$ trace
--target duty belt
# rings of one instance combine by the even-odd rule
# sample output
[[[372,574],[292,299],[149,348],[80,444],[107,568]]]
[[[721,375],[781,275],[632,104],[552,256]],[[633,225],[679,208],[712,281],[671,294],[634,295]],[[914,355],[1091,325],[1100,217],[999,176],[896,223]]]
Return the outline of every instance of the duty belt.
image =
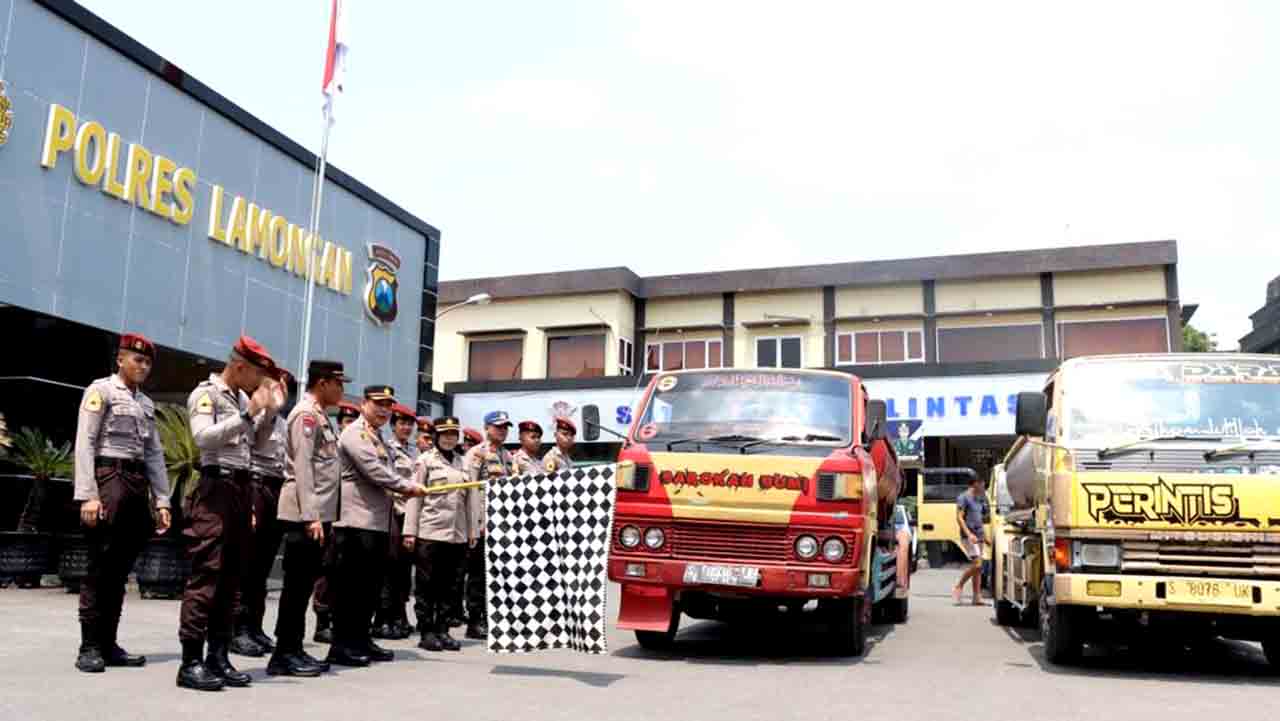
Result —
[[[262,473],[255,471],[250,471],[250,477],[254,482],[263,483],[277,487],[282,486],[285,481],[284,477],[280,475]]]
[[[201,467],[201,473],[216,476],[241,482],[247,482],[250,478],[250,471],[246,469],[214,465],[205,465]]]
[[[145,473],[145,465],[143,461],[132,459],[122,459],[103,456],[98,456],[94,458],[95,466],[99,468],[103,467],[115,469],[119,471],[141,474]]]

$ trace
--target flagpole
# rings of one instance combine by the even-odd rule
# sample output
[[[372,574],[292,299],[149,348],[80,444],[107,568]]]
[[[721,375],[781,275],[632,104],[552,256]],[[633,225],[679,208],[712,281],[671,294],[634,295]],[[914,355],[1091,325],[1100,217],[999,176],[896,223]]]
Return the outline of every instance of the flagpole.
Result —
[[[317,169],[313,185],[312,206],[308,238],[306,242],[308,259],[307,272],[307,283],[304,307],[304,320],[297,376],[300,390],[306,387],[308,359],[309,352],[314,299],[315,271],[319,241],[319,224],[327,162],[327,150],[331,126],[331,116],[332,102],[326,102],[324,109],[324,120],[321,149],[317,164]]]

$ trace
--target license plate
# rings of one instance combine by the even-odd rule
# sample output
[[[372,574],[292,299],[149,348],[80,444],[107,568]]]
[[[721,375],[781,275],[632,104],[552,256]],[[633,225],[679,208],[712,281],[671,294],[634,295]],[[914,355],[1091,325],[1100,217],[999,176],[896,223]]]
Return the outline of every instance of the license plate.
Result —
[[[1176,581],[1166,581],[1166,600],[1177,603],[1223,606],[1240,606],[1247,607],[1253,605],[1253,588],[1250,584],[1218,581],[1197,581],[1180,580]]]
[[[685,569],[684,578],[684,584],[708,584],[741,587],[754,587],[758,585],[759,577],[759,569],[754,567],[702,564],[688,564]]]

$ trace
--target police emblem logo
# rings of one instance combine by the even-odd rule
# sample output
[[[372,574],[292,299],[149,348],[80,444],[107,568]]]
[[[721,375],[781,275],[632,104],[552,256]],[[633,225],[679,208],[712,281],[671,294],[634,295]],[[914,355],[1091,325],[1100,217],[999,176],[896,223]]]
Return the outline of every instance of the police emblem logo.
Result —
[[[12,104],[6,93],[6,87],[4,81],[0,79],[0,146],[2,146],[7,142],[13,122],[12,108]]]
[[[398,281],[397,274],[401,264],[400,258],[391,248],[371,242],[368,246],[369,262],[364,296],[366,313],[375,324],[380,326],[393,322],[398,314]]]
[[[212,414],[213,410],[213,402],[211,397],[207,392],[197,401],[196,410],[196,414]]]
[[[103,399],[100,393],[96,390],[90,390],[86,397],[84,406],[86,411],[93,413],[101,412],[103,405]]]

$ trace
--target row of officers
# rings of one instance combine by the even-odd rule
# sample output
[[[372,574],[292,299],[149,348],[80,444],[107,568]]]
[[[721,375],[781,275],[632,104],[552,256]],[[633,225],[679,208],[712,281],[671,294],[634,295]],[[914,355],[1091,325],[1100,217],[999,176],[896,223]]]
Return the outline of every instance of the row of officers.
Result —
[[[81,642],[75,667],[86,672],[146,664],[144,657],[126,652],[117,640],[127,576],[151,533],[182,532],[192,567],[180,606],[179,635],[183,654],[176,685],[201,691],[251,685],[252,677],[234,667],[229,654],[270,655],[267,674],[315,678],[335,665],[364,666],[394,658],[372,638],[405,638],[414,631],[404,612],[412,591],[420,647],[431,652],[460,649],[449,628],[461,624],[464,604],[468,638],[485,639],[484,490],[464,484],[512,475],[571,468],[576,429],[569,419],[556,419],[556,446],[540,459],[542,428],[528,420],[519,425],[521,448],[513,453],[504,448],[512,423],[505,411],[486,415],[483,436],[469,440],[455,417],[417,418],[383,385],[365,387],[361,405],[344,404],[346,376],[341,362],[318,360],[309,362],[305,390],[285,415],[290,380],[264,347],[245,335],[235,343],[223,370],[197,385],[187,400],[191,432],[200,453],[199,479],[185,503],[171,497],[153,402],[140,390],[155,363],[155,344],[139,334],[121,335],[114,374],[91,383],[80,404],[75,447],[75,496],[90,545],[89,562],[79,599]],[[268,575],[283,543],[283,576],[274,641],[263,631]],[[331,644],[324,660],[309,655],[303,646],[308,603],[317,614],[316,640]],[[176,525],[172,505],[186,509]],[[327,412],[338,407],[337,425]]]

